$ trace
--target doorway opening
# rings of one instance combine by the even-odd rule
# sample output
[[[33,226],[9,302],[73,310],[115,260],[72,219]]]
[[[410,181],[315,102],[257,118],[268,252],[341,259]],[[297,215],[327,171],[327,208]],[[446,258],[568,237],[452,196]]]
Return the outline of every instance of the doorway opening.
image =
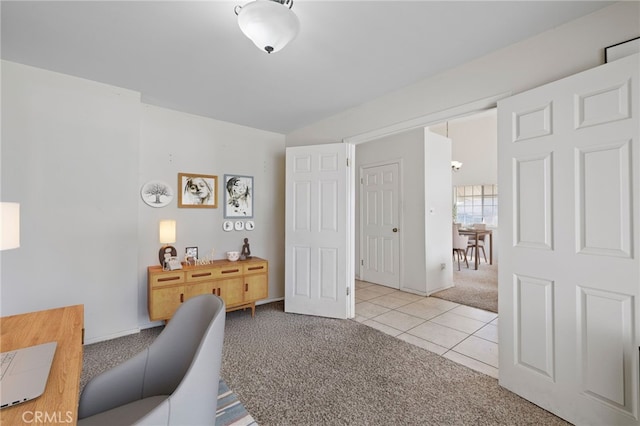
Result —
[[[459,273],[449,251],[450,265],[453,275],[453,286],[440,292],[436,291],[429,297],[405,288],[406,279],[410,274],[401,274],[400,286],[391,286],[368,281],[366,273],[356,277],[356,320],[489,375],[497,378],[498,371],[497,280],[497,250],[494,254],[493,265],[486,262],[480,251],[481,262],[477,271],[472,260],[468,269],[465,264]],[[447,161],[456,160],[466,163],[460,172],[453,172],[448,165],[451,180],[445,184],[449,195],[453,192],[454,183],[467,183],[463,179],[478,179],[478,170],[489,167],[491,176],[473,182],[497,184],[497,127],[494,102],[491,108],[487,107],[457,115],[445,116],[442,120],[426,126],[392,133],[398,135],[423,135],[427,126],[430,131],[452,139],[451,154]],[[473,148],[480,149],[478,133],[472,141],[477,146],[469,147],[456,143],[455,136],[465,127],[476,126],[480,118],[492,123],[492,130],[486,138],[492,140],[481,156],[473,152]],[[407,179],[416,179],[416,175],[405,170],[399,178],[402,182],[399,202],[405,211],[412,200],[402,199],[414,194],[406,189]],[[447,300],[446,292],[457,288],[467,287],[475,290],[464,300],[457,301]],[[390,153],[385,157],[387,162],[416,160],[399,155],[398,145],[393,141],[389,147]],[[407,268],[407,248],[406,241],[400,240],[401,271]],[[454,221],[452,201],[446,208],[448,227]],[[403,224],[400,229],[415,234],[414,230],[407,230],[407,224],[400,212],[397,223]],[[366,245],[367,239],[359,234],[355,247]],[[487,303],[479,306],[471,300],[492,299],[487,310]],[[362,265],[362,255],[356,257],[356,272]],[[383,139],[393,140],[388,133],[382,138],[372,138],[371,141]],[[430,214],[430,206],[423,206],[424,215]],[[483,286],[488,282],[493,287],[490,292]],[[356,162],[362,160],[357,146]],[[497,223],[491,223],[492,230],[497,233]],[[483,161],[483,156],[491,156],[491,161]],[[406,233],[400,232],[400,238],[406,237]],[[356,231],[363,227],[356,225]]]

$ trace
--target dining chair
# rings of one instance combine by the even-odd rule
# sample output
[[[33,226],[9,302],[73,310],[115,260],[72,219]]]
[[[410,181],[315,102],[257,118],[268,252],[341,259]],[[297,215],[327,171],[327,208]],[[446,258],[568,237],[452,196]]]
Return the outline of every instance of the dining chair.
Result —
[[[466,254],[466,252],[468,245],[468,241],[469,237],[461,235],[459,233],[457,224],[454,223],[453,226],[452,238],[453,246],[453,255],[457,257],[458,265],[458,269],[460,272],[460,261],[463,257],[468,269],[469,266]]]
[[[485,250],[485,235],[478,235],[478,250],[481,250],[486,264],[488,263]],[[470,249],[473,256],[477,256],[478,254],[474,252],[476,243],[475,238],[471,237],[468,242],[467,250],[466,248],[467,255]],[[471,228],[481,230],[486,230],[486,224],[482,223],[476,223],[471,226]]]

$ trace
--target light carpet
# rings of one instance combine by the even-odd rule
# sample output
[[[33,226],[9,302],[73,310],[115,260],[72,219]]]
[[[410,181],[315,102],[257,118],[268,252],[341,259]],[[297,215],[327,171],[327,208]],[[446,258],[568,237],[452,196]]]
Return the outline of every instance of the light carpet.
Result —
[[[457,271],[457,262],[455,262],[453,276],[454,287],[434,293],[431,296],[473,307],[493,312],[498,314],[498,268],[497,264],[490,265],[483,260],[480,262],[479,269],[475,271],[473,261],[469,259],[469,268],[463,263],[461,263],[461,270]]]
[[[430,352],[352,320],[339,320],[283,313],[282,302],[258,306],[255,318],[242,311],[227,313],[222,375],[260,425],[560,425],[568,423],[499,386],[496,380]]]

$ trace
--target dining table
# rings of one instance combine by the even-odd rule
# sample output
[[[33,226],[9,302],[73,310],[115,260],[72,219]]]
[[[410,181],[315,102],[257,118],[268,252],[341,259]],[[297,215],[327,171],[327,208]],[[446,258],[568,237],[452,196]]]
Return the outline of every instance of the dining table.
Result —
[[[474,257],[475,269],[477,270],[479,266],[479,261],[478,250],[479,246],[478,244],[480,236],[485,235],[489,235],[489,264],[493,265],[493,237],[492,230],[488,229],[462,228],[459,228],[458,231],[460,235],[464,235],[472,237],[475,239],[474,250],[475,255]]]

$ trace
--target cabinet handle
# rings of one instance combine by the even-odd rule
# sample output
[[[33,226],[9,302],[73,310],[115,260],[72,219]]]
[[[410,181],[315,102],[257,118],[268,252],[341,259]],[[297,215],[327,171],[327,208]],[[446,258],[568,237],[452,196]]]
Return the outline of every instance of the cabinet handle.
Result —
[[[159,277],[158,282],[164,282],[176,280],[178,280],[182,277],[176,276],[171,276],[173,277],[160,278]]]
[[[193,274],[192,277],[195,278],[209,276],[213,275],[210,273],[212,272],[205,272],[207,273],[203,273]]]
[[[180,303],[183,303],[184,301],[184,295],[182,292],[180,295]]]
[[[248,270],[257,270],[264,269],[264,266],[257,266],[253,267],[249,267]]]
[[[245,291],[248,291],[248,283],[245,283]]]
[[[217,290],[217,296],[220,296],[221,294],[221,290],[219,287]]]
[[[225,270],[221,271],[222,274],[231,273],[239,272],[239,269],[234,269],[232,270]]]

